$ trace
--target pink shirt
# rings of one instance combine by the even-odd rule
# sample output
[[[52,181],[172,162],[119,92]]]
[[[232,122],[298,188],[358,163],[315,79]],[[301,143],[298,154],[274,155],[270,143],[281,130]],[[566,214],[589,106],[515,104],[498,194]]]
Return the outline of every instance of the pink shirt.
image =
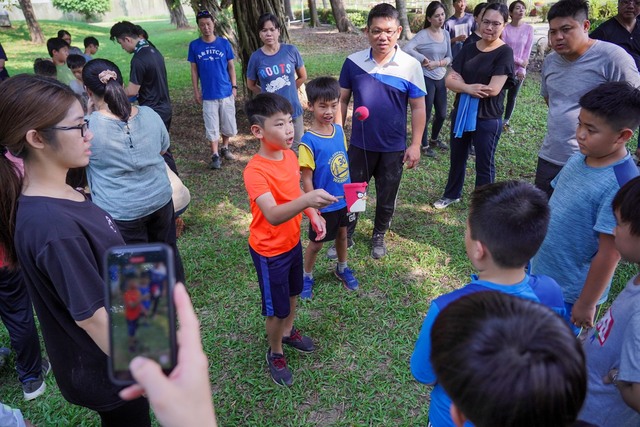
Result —
[[[514,60],[516,67],[515,72],[526,74],[526,69],[521,65],[524,61],[529,59],[531,52],[534,31],[532,26],[526,23],[522,23],[517,27],[510,25],[506,25],[503,31],[502,36],[503,41],[512,48],[514,56]]]

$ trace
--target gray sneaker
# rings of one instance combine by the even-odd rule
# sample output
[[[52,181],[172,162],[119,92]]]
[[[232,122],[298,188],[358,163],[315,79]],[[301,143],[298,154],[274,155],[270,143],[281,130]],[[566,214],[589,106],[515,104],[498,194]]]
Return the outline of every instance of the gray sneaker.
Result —
[[[335,243],[328,248],[327,253],[327,258],[332,260],[336,260],[337,258],[337,252],[335,247]],[[351,249],[354,245],[354,243],[353,238],[349,237],[347,239],[347,249]]]
[[[459,198],[455,199],[452,199],[444,197],[434,203],[434,207],[437,209],[443,209],[447,208],[451,204],[459,202],[460,200]]]
[[[236,159],[234,155],[233,155],[228,147],[222,147],[220,153],[221,157],[225,160],[227,160],[231,161]]]
[[[379,259],[383,257],[387,254],[387,250],[386,246],[384,242],[384,234],[374,234],[372,238],[372,249],[371,256],[375,259]]]
[[[46,389],[46,384],[44,381],[44,377],[41,373],[37,378],[31,378],[26,380],[22,383],[23,395],[25,400],[28,401],[32,400],[36,398],[44,393]]]
[[[211,158],[211,163],[209,164],[209,168],[212,169],[220,169],[221,167],[221,162],[220,157],[218,154],[214,154]]]
[[[436,158],[434,157],[438,157],[432,147],[428,146],[423,146],[422,149],[422,153],[427,157]]]

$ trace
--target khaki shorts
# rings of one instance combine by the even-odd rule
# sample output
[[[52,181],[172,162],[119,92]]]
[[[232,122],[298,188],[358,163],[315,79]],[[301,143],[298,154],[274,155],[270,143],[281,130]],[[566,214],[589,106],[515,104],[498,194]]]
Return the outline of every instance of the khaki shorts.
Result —
[[[233,95],[226,98],[215,100],[203,100],[203,114],[207,141],[218,141],[221,134],[230,137],[237,134],[235,103]]]

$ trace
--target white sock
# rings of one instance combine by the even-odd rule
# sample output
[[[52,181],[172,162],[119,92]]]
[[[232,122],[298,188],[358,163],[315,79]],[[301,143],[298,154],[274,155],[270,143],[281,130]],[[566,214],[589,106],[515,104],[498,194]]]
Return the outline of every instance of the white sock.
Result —
[[[342,274],[347,267],[347,263],[346,261],[344,262],[338,262],[337,264],[338,272]]]

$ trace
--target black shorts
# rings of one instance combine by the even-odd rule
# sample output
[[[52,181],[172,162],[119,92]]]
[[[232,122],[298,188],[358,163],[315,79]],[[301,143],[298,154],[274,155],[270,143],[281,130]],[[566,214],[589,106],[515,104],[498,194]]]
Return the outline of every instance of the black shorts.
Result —
[[[341,209],[321,214],[326,222],[326,236],[318,242],[326,242],[335,240],[340,227],[346,227],[356,219],[356,214],[347,212],[347,208],[345,207]],[[308,237],[310,241],[316,242],[317,235],[313,229],[312,225],[309,223]]]
[[[290,315],[290,297],[299,295],[303,287],[303,260],[301,243],[299,242],[294,248],[282,254],[271,257],[261,256],[250,247],[250,252],[257,272],[262,302],[262,316],[273,316],[283,319]]]

